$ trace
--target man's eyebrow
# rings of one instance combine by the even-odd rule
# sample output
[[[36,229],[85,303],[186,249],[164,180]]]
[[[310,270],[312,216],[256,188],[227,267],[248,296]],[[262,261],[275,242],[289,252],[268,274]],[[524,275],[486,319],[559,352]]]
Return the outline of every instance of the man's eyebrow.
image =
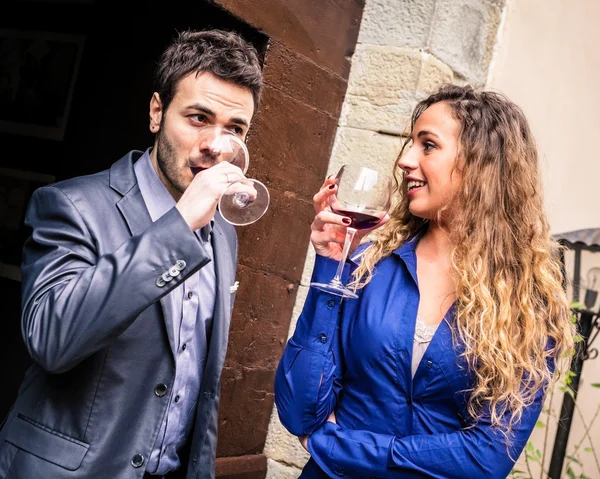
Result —
[[[190,109],[196,110],[206,114],[209,116],[215,117],[216,115],[214,111],[213,111],[209,108],[200,104],[194,104],[187,107]]]
[[[216,114],[213,110],[203,105],[197,103],[189,106],[188,108],[205,114],[210,117],[215,118]],[[239,117],[234,117],[229,119],[228,123],[231,123],[247,127],[249,126],[247,120]]]
[[[229,123],[232,123],[248,127],[248,123],[245,119],[237,117],[234,117],[229,120]]]

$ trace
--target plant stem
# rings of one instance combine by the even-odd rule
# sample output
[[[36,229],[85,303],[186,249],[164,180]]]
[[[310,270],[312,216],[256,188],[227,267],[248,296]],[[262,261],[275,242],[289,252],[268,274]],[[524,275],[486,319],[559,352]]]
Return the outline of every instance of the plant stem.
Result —
[[[552,405],[554,394],[554,388],[552,388],[550,393],[548,409],[546,424],[542,452],[541,464],[542,464],[540,475],[540,479],[544,479],[544,469],[546,453],[548,437],[549,433],[549,426],[550,414],[552,409]]]
[[[575,447],[572,456],[576,454],[586,438],[590,441],[590,448],[594,458],[598,472],[600,472],[600,462],[596,453],[592,439],[589,434],[589,431],[593,425],[598,416],[600,412],[600,403],[598,406],[592,419],[588,426],[586,423],[582,413],[579,407],[575,403],[575,407],[584,425],[585,430],[584,432],[584,436],[581,440]]]
[[[529,460],[527,453],[525,455],[525,462],[529,477],[532,478],[533,478],[533,476],[530,465]],[[543,465],[542,468],[543,470]]]

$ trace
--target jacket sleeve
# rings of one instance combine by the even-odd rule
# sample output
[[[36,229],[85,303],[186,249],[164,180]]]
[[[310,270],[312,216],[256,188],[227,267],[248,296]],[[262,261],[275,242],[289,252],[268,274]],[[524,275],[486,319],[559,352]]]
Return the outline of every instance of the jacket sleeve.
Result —
[[[336,399],[341,387],[343,364],[338,325],[342,313],[340,297],[310,288],[294,333],[287,343],[276,372],[275,383],[275,401],[279,417],[283,425],[288,431],[297,436],[309,434],[325,423],[335,407]],[[333,278],[337,268],[337,262],[317,255],[312,277],[313,282],[327,283]],[[343,278],[347,278],[350,270],[350,265],[346,265]]]
[[[541,412],[544,392],[540,392],[532,405],[525,409],[519,423],[513,427],[508,446],[505,436],[484,417],[474,427],[450,433],[398,437],[358,430],[345,429],[330,421],[309,437],[308,446],[313,459],[331,477],[363,477],[399,479],[422,479],[426,478],[449,479],[479,478],[484,479],[505,479],[523,450]]]
[[[211,259],[175,207],[137,236],[131,237],[112,252],[99,255],[96,238],[91,234],[83,217],[65,193],[56,186],[38,188],[34,193],[28,207],[24,223],[33,230],[23,249],[22,272],[22,333],[26,347],[33,360],[50,373],[60,373],[70,369],[87,357],[108,345],[130,325],[142,311],[173,289]],[[177,264],[181,272],[161,287],[157,283],[157,278]]]

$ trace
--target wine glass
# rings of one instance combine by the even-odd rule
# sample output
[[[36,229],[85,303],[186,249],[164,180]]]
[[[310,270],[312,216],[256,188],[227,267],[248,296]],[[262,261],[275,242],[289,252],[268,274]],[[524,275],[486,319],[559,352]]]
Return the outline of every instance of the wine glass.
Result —
[[[196,139],[188,156],[188,164],[193,173],[196,174],[221,162],[226,161],[238,166],[245,175],[249,165],[249,154],[245,143],[237,136],[227,129],[217,126],[206,126],[199,130]],[[232,182],[224,191],[219,198],[218,207],[221,216],[229,223],[236,226],[244,226],[254,223],[265,214],[270,203],[270,194],[265,185],[256,179],[245,178]]]
[[[329,207],[332,212],[350,218],[351,224],[347,227],[345,240],[341,256],[335,276],[329,283],[310,283],[311,287],[347,298],[357,298],[356,293],[344,285],[341,280],[343,270],[349,250],[357,230],[368,229],[377,225],[390,209],[392,196],[392,177],[367,167],[351,165],[343,165],[334,179],[338,187],[337,192],[329,197]]]

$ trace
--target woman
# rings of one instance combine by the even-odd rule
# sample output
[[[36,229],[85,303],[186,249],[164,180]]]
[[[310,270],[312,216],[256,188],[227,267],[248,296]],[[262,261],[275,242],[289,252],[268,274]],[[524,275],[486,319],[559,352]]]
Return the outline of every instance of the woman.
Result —
[[[448,84],[415,107],[410,135],[397,162],[399,201],[373,241],[360,246],[348,262],[344,278],[356,287],[360,298],[341,302],[340,298],[311,288],[294,334],[287,345],[276,374],[275,397],[280,420],[290,432],[298,436],[311,455],[301,477],[487,478],[505,478],[523,449],[541,411],[544,395],[553,379],[559,356],[572,351],[574,330],[568,318],[568,303],[562,287],[557,245],[552,242],[543,210],[536,147],[522,110],[499,94]],[[344,218],[327,210],[328,198],[337,190],[330,178],[314,198],[317,214],[312,225],[311,241],[317,254],[312,281],[327,282],[334,274],[344,238]]]

